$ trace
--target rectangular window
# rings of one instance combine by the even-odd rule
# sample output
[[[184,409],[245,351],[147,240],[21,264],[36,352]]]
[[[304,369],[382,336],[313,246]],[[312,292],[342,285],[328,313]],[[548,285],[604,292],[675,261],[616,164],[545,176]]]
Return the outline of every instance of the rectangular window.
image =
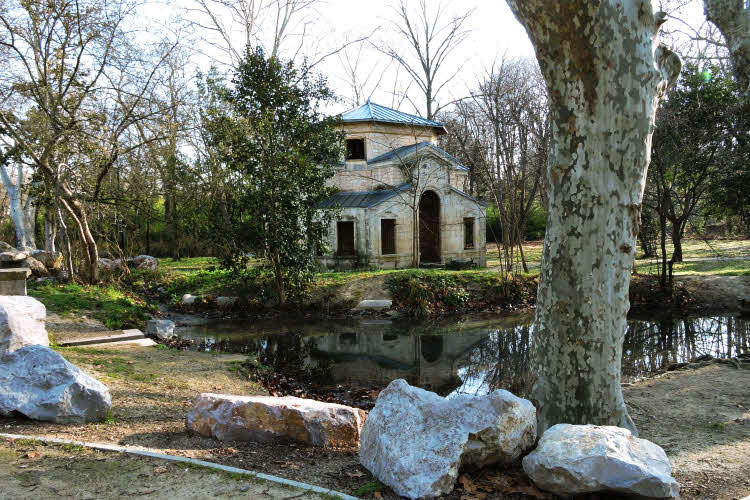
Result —
[[[381,251],[382,255],[391,255],[396,253],[396,246],[395,227],[396,219],[381,219]]]
[[[464,218],[464,249],[472,249],[475,247],[474,238],[474,218]]]
[[[346,139],[347,154],[346,159],[349,160],[365,160],[365,143],[364,139]]]
[[[353,256],[355,252],[354,237],[354,221],[337,221],[337,236],[338,250],[337,252],[338,256]]]

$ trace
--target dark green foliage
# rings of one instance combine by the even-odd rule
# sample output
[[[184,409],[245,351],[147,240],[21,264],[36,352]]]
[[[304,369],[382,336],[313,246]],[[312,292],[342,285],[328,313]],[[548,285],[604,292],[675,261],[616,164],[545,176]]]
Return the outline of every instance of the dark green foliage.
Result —
[[[467,290],[456,283],[452,276],[441,273],[440,274],[417,271],[409,271],[396,274],[388,280],[387,286],[391,293],[394,301],[411,315],[419,317],[428,316],[436,312],[453,311],[459,310],[468,303],[470,296]]]
[[[684,70],[677,85],[659,107],[653,140],[651,165],[648,174],[648,187],[644,201],[647,226],[651,221],[647,219],[651,209],[656,215],[656,222],[659,233],[662,267],[662,283],[666,284],[672,262],[682,262],[682,237],[696,214],[710,212],[709,194],[720,188],[722,173],[728,165],[736,161],[736,137],[738,94],[731,78],[723,77],[719,71],[713,71],[714,76],[708,80],[697,67],[688,65]],[[667,230],[674,246],[672,256],[668,259],[661,240],[666,239]]]
[[[235,270],[244,270],[251,255],[263,256],[272,274],[278,299],[284,302],[288,293],[299,294],[310,282],[315,267],[315,250],[325,246],[324,237],[333,214],[315,210],[316,205],[334,192],[325,182],[334,175],[333,165],[342,157],[343,135],[337,128],[339,117],[325,117],[319,107],[334,98],[324,79],[312,75],[308,67],[295,68],[292,63],[266,57],[261,49],[247,52],[245,60],[235,72],[231,86],[227,87],[216,81],[212,82],[217,99],[208,113],[208,143],[214,148],[218,160],[229,169],[232,183],[226,197],[217,208],[212,236],[217,254],[225,267]]]

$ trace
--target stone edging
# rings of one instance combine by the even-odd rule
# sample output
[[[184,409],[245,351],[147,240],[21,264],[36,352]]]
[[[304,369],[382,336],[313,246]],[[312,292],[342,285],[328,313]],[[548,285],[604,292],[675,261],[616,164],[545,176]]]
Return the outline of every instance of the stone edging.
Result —
[[[0,433],[0,437],[11,439],[26,439],[57,444],[67,444],[108,451],[125,453],[179,462],[188,463],[199,466],[231,473],[241,474],[275,483],[332,496],[344,500],[358,500],[357,498],[340,492],[272,475],[210,462],[190,458],[159,453],[122,446],[98,443],[91,443],[66,439],[37,436]]]

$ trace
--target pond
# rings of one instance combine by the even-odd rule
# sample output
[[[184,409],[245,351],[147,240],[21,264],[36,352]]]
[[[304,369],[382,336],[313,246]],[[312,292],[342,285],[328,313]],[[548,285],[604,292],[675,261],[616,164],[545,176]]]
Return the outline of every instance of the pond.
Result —
[[[434,321],[399,320],[370,320],[286,322],[219,322],[206,326],[180,328],[178,334],[194,340],[197,349],[251,354],[275,370],[314,373],[321,383],[381,389],[393,379],[404,378],[410,383],[449,397],[453,394],[464,393],[480,395],[496,389],[506,389],[520,396],[527,396],[535,378],[530,366],[533,333],[532,316],[471,315],[466,317]],[[651,375],[674,363],[688,361],[705,354],[717,357],[731,357],[750,352],[750,320],[729,316],[629,320],[624,344],[622,369],[624,382]]]

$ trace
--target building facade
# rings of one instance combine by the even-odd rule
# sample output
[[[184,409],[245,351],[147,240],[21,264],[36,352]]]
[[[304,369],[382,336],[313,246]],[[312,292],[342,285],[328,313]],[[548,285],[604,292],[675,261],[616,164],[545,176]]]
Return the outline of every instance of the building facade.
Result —
[[[486,204],[465,193],[468,171],[454,157],[437,147],[438,136],[447,132],[442,124],[368,102],[364,105],[343,113],[342,118],[347,143],[346,158],[336,168],[336,174],[329,182],[341,191],[320,205],[322,210],[337,209],[339,216],[329,229],[328,237],[330,251],[319,258],[327,268],[345,269],[358,267],[400,268],[413,266],[417,252],[420,264],[444,265],[456,261],[486,266],[485,240]]]

